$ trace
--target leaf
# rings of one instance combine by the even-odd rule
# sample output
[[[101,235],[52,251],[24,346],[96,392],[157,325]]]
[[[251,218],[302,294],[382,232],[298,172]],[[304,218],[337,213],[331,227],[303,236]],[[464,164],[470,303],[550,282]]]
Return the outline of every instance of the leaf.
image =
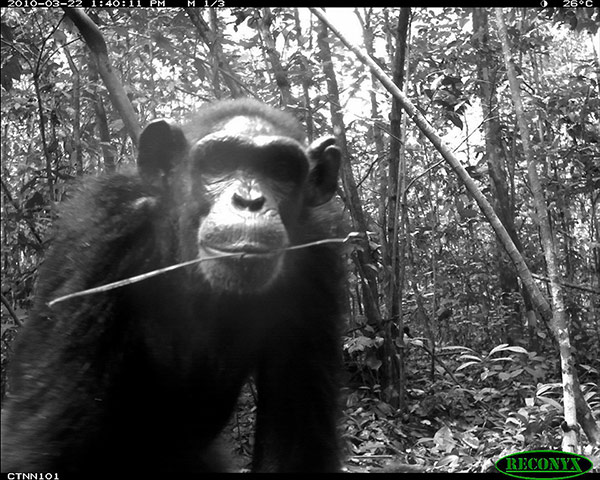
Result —
[[[434,436],[434,441],[439,448],[445,451],[451,450],[456,444],[453,434],[450,428],[446,426],[444,426],[437,431]]]
[[[459,115],[458,115],[454,112],[448,112],[447,117],[453,124],[461,130],[463,129],[464,125]],[[477,212],[473,210],[469,210],[468,212],[472,214],[472,216],[476,216]],[[462,213],[466,213],[467,211],[466,211]]]
[[[375,355],[371,355],[366,359],[365,363],[368,367],[374,370],[378,370],[381,366],[382,365],[382,361],[378,359]]]
[[[473,355],[462,355],[457,359],[460,360],[464,360],[469,359],[473,360],[477,362],[482,362],[482,360],[480,357]]]
[[[17,56],[12,56],[8,61],[4,63],[0,72],[1,76],[1,85],[8,91],[12,88],[12,84],[13,80],[20,80],[21,72],[21,68]]]
[[[155,31],[151,34],[151,38],[155,43],[158,48],[163,50],[170,54],[175,55],[176,53],[172,45],[170,40],[160,32]]]
[[[109,127],[113,130],[119,131],[124,128],[124,124],[122,119],[118,118],[120,119],[116,119],[110,123]]]
[[[116,25],[112,27],[114,32],[118,35],[122,36],[122,37],[126,38],[129,36],[130,32],[131,31],[127,28],[123,26]]]
[[[5,39],[10,43],[13,41],[13,29],[6,23],[1,21],[0,26],[0,33],[1,37]]]
[[[446,467],[451,465],[456,466],[458,465],[459,459],[458,455],[453,454],[445,456],[436,463],[437,468],[438,467],[442,466],[446,466]]]
[[[480,443],[479,439],[473,435],[467,432],[464,432],[460,437],[463,442],[468,446],[474,449],[476,449],[479,447]]]
[[[537,396],[537,399],[544,403],[552,406],[556,408],[559,412],[563,412],[563,408],[561,404],[555,400],[550,398],[541,396]]]
[[[536,395],[537,396],[541,396],[548,391],[561,387],[563,385],[560,383],[547,383],[549,384],[540,385],[537,390]]]
[[[509,357],[497,357],[499,358],[491,359],[490,362],[508,361],[514,362],[515,361],[513,358]]]
[[[472,352],[475,354],[476,352],[472,349],[467,347],[461,346],[446,346],[439,349],[440,352],[445,351],[452,351],[459,350]]]
[[[489,356],[490,356],[499,351],[502,351],[508,348],[509,346],[509,344],[502,344],[493,348],[488,355]]]
[[[529,353],[525,348],[518,346],[511,346],[504,349],[512,352],[519,353],[527,354]]]
[[[478,365],[482,362],[471,361],[473,362],[468,362],[461,365],[456,369],[456,373],[457,372],[472,365]]]
[[[416,440],[415,445],[420,445],[418,444],[426,443],[434,440],[430,437],[423,437]]]
[[[53,36],[57,41],[57,42],[62,45],[66,43],[67,42],[67,38],[65,33],[63,31],[59,30],[56,30]]]

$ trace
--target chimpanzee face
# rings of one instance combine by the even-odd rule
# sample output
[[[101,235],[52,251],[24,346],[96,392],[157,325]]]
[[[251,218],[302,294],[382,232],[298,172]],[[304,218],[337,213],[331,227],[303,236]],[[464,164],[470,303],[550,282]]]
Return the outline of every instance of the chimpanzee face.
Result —
[[[196,239],[199,258],[207,260],[199,264],[200,271],[215,289],[243,293],[266,290],[284,269],[285,249],[290,243],[288,228],[297,221],[304,195],[303,189],[308,178],[309,162],[302,146],[293,139],[270,134],[269,125],[259,119],[236,117],[220,131],[204,137],[193,146],[190,153],[193,195],[204,195],[211,206],[208,215],[201,220]],[[241,254],[227,257],[223,254]]]
[[[215,291],[245,294],[259,293],[268,289],[286,268],[286,248],[292,244],[291,232],[298,227],[303,211],[327,202],[335,192],[340,156],[332,138],[315,142],[307,150],[295,139],[285,135],[281,128],[267,118],[248,115],[235,115],[219,121],[190,147],[179,128],[162,121],[154,122],[144,130],[140,139],[140,154],[139,163],[142,174],[154,171],[156,153],[157,135],[186,161],[182,168],[174,168],[172,174],[185,177],[169,185],[186,185],[186,204],[204,206],[201,211],[188,211],[186,216],[198,216],[192,219],[193,229],[184,236],[194,236],[186,241],[193,242],[192,254],[203,261],[198,264],[199,271]],[[181,159],[163,157],[161,162],[169,166],[181,164]]]

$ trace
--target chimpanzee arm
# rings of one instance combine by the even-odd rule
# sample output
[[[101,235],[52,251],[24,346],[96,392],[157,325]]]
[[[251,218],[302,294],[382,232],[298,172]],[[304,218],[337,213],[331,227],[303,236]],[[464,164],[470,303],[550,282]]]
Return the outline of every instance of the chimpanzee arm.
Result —
[[[338,471],[340,467],[338,437],[336,430],[339,407],[339,379],[337,375],[340,370],[341,350],[339,333],[342,307],[339,303],[339,279],[340,265],[337,258],[326,248],[311,248],[311,256],[300,254],[288,264],[288,276],[280,291],[273,295],[274,305],[265,308],[265,312],[280,316],[272,320],[276,323],[265,345],[257,373],[258,407],[253,470],[258,471],[314,471],[329,472]],[[284,308],[277,313],[277,304]]]
[[[337,370],[339,346],[336,338],[326,338],[317,328],[313,333],[316,339],[305,338],[292,340],[288,338],[278,343],[277,338],[260,368],[257,376],[258,396],[258,409],[253,470],[260,472],[337,472],[340,467],[338,455],[339,447],[337,440],[336,425],[338,406],[338,379],[331,376]],[[286,337],[294,332],[283,333]]]
[[[152,195],[134,179],[117,176],[100,181],[88,182],[82,192],[73,199],[61,218],[53,247],[49,252],[40,273],[36,306],[17,340],[10,379],[10,392],[3,413],[3,471],[55,471],[76,466],[60,464],[68,459],[84,464],[86,459],[77,452],[90,452],[89,440],[95,438],[100,441],[108,384],[114,384],[119,375],[120,360],[126,353],[126,331],[132,326],[114,320],[119,296],[113,292],[66,300],[49,309],[47,302],[60,296],[104,284],[139,272],[131,271],[152,263],[154,246],[151,240],[154,216]]]

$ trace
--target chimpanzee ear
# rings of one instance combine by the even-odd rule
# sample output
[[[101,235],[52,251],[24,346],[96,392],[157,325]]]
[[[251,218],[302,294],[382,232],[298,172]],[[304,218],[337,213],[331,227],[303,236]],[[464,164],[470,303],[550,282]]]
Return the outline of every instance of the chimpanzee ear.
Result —
[[[324,137],[313,142],[308,148],[307,153],[310,164],[310,169],[308,181],[308,190],[307,203],[311,206],[317,206],[325,203],[330,200],[335,193],[337,188],[338,171],[340,166],[341,158],[341,151],[335,144],[335,137]]]
[[[184,155],[188,148],[188,143],[183,132],[180,127],[168,120],[160,119],[153,122],[146,126],[142,132],[139,139],[139,150],[137,163],[139,172],[144,179],[152,181],[170,172],[175,165],[177,160]]]

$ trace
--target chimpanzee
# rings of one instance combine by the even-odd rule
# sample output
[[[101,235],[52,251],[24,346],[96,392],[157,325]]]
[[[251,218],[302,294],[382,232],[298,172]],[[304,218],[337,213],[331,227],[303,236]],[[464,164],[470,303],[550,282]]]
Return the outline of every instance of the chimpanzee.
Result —
[[[331,136],[304,147],[304,133],[292,116],[248,99],[221,102],[206,107],[184,128],[162,119],[149,124],[139,137],[138,172],[85,180],[79,193],[62,212],[53,246],[41,269],[34,310],[20,334],[11,365],[10,394],[4,411],[2,445],[2,471],[105,473],[112,472],[197,472],[227,469],[213,445],[231,415],[244,382],[252,374],[258,390],[257,415],[252,470],[257,471],[334,471],[340,468],[336,434],[340,320],[343,312],[341,294],[343,271],[336,247],[323,242],[303,249],[285,249],[335,236],[338,217],[331,199],[336,189],[340,152]],[[196,258],[196,264],[101,293],[73,298],[48,306],[52,299]]]

